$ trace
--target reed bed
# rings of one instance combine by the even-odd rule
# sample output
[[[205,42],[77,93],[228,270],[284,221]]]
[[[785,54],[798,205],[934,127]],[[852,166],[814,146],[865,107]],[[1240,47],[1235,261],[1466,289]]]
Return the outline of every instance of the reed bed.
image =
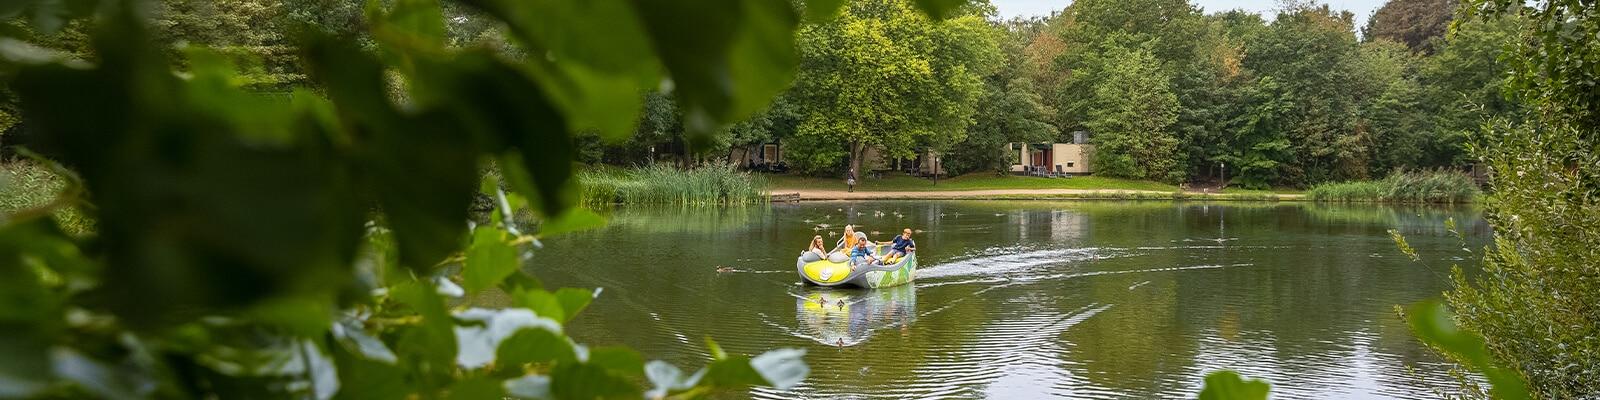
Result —
[[[767,182],[763,176],[736,170],[732,165],[712,165],[689,169],[682,169],[658,164],[640,168],[628,169],[596,169],[581,171],[579,175],[583,202],[588,205],[639,204],[721,205],[763,203],[767,201]]]
[[[1321,184],[1313,187],[1306,194],[1313,201],[1328,202],[1379,202],[1402,203],[1471,203],[1482,193],[1469,176],[1456,172],[1441,170],[1425,171],[1397,172],[1381,180],[1373,181],[1359,181]]]

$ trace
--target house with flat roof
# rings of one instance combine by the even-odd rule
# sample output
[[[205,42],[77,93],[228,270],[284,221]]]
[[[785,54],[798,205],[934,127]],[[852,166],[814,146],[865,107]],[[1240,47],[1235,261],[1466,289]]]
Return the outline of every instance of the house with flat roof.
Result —
[[[1073,132],[1073,143],[1008,143],[1009,151],[1015,155],[1010,170],[1013,174],[1048,176],[1081,175],[1093,174],[1091,162],[1094,146],[1088,143],[1086,131]]]

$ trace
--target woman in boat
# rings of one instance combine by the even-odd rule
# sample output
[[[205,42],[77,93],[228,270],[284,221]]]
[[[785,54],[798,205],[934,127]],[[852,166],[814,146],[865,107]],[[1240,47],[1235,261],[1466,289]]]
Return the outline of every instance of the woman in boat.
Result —
[[[815,235],[807,251],[815,254],[820,258],[827,258],[827,251],[825,247],[825,243],[821,235]]]

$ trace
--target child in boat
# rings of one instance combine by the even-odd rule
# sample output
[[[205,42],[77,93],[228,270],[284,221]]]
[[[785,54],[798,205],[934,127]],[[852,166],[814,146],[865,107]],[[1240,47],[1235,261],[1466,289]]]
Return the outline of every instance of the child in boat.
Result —
[[[893,264],[908,254],[915,251],[915,243],[911,238],[913,231],[909,228],[905,228],[901,235],[895,237],[892,242],[881,242],[879,244],[890,245],[891,249],[884,258],[883,264]]]
[[[822,258],[827,258],[827,251],[825,247],[825,243],[821,235],[815,235],[807,251],[813,253]]]
[[[865,240],[857,240],[855,246],[850,253],[851,269],[854,270],[858,265],[869,264],[879,261],[874,257],[869,243]]]
[[[851,252],[856,247],[857,235],[852,225],[846,225],[844,228],[844,234],[843,236],[836,245],[835,250],[836,251],[847,253]]]

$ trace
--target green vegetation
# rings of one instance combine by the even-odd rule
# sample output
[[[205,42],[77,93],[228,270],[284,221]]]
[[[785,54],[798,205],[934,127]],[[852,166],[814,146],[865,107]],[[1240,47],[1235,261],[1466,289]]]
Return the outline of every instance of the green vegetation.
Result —
[[[1595,41],[1600,32],[1600,15],[1592,3],[1566,2],[1525,3],[1513,0],[1471,0],[1465,10],[1470,19],[1456,26],[1512,22],[1517,39],[1505,44],[1512,68],[1506,89],[1533,111],[1520,118],[1505,118],[1483,125],[1473,137],[1471,152],[1490,168],[1490,192],[1485,205],[1487,217],[1495,231],[1495,246],[1486,249],[1482,272],[1470,278],[1457,268],[1454,275],[1457,288],[1446,296],[1462,328],[1480,333],[1495,364],[1514,369],[1538,398],[1579,398],[1600,396],[1600,308],[1600,289],[1595,280],[1600,262],[1600,143],[1600,69],[1600,48]],[[1445,351],[1445,355],[1470,366],[1475,364],[1468,354]]]
[[[1407,172],[1397,172],[1382,180],[1374,181],[1358,181],[1320,184],[1305,192],[1310,200],[1333,202],[1384,202],[1407,203],[1466,203],[1475,201],[1482,194],[1470,177],[1459,172],[1441,171]]]
[[[881,179],[867,179],[859,181],[856,191],[933,191],[956,190],[1024,189],[1068,189],[1149,191],[1172,192],[1179,190],[1177,186],[1148,181],[1091,176],[1064,178],[1051,178],[999,175],[992,173],[973,173],[936,181],[893,173]],[[791,175],[769,175],[773,192],[782,192],[786,190],[846,190],[844,180],[834,178],[821,178]]]
[[[578,173],[578,181],[582,188],[582,202],[592,205],[629,204],[659,204],[718,205],[763,203],[767,201],[767,185],[764,177],[758,174],[737,171],[730,165],[710,165],[684,170],[658,164],[646,167],[625,169],[603,168],[582,171]]]
[[[66,179],[53,172],[49,169],[31,161],[16,161],[0,165],[0,214],[1,220],[11,220],[19,212],[35,208],[50,210],[50,215],[63,230],[76,235],[87,234],[92,224],[81,211],[75,208],[50,207],[50,203],[60,196],[69,187]]]
[[[791,80],[795,60],[779,50],[792,48],[800,13],[785,2],[584,3],[558,2],[396,0],[321,14],[327,7],[290,8],[274,1],[23,0],[0,5],[0,72],[7,115],[19,109],[32,148],[72,169],[74,179],[52,180],[35,169],[6,170],[35,211],[10,216],[0,230],[0,398],[37,398],[697,398],[764,385],[787,388],[808,375],[800,350],[778,349],[754,357],[726,352],[708,338],[706,365],[686,371],[622,347],[578,345],[562,327],[600,294],[593,289],[547,288],[527,272],[526,255],[543,238],[604,224],[602,217],[577,207],[574,135],[585,131],[616,142],[632,129],[640,92],[670,78],[685,115],[686,139],[697,141],[759,110]],[[270,42],[292,47],[293,66],[283,71],[240,66],[226,53]],[[80,211],[95,221],[88,237],[69,236],[49,214]],[[187,30],[240,48],[179,47],[167,33]],[[494,203],[483,222],[468,223],[475,198]],[[525,211],[542,219],[535,234],[512,217]],[[489,306],[475,301],[495,291],[511,306]],[[812,3],[811,12],[825,18],[830,5]],[[228,19],[177,18],[189,11]],[[481,38],[459,28],[488,25]],[[943,15],[942,3],[929,5],[926,12]],[[479,174],[492,164],[500,174]]]

